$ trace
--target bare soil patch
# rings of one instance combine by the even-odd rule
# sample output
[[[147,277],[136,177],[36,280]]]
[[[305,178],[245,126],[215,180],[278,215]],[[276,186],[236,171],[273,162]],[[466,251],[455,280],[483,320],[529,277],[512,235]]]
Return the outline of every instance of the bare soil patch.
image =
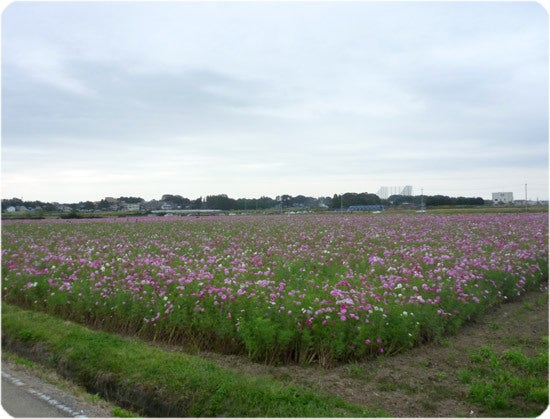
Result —
[[[520,347],[528,355],[534,355],[534,348],[540,345],[541,339],[548,334],[548,292],[530,292],[517,301],[507,303],[495,308],[474,322],[465,326],[455,335],[437,342],[428,343],[403,353],[391,356],[383,356],[361,362],[338,366],[328,370],[319,366],[283,365],[277,366],[254,363],[243,357],[202,352],[200,355],[222,366],[251,374],[265,374],[282,381],[340,397],[352,403],[370,408],[380,408],[393,417],[470,417],[485,416],[482,407],[467,400],[468,387],[459,380],[458,370],[469,365],[469,353],[481,346],[489,346],[499,353],[511,347]]]

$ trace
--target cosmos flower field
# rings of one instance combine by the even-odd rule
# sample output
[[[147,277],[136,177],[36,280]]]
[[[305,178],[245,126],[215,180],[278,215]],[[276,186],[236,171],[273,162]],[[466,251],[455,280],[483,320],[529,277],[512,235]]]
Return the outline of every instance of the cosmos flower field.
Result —
[[[528,290],[548,286],[548,214],[517,214],[435,215],[323,215],[147,218],[86,220],[3,221],[2,230],[2,300],[111,331],[226,353],[239,353],[264,362],[318,362],[324,365],[381,354],[392,354],[456,330],[464,323],[493,306],[521,296]]]

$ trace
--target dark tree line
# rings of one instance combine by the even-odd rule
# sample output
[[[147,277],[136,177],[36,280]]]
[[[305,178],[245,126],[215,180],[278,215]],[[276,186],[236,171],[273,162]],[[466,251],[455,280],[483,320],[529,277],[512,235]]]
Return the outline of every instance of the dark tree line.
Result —
[[[162,196],[161,201],[163,202],[170,203],[170,204],[182,207],[182,208],[191,205],[191,200],[187,198],[182,197],[181,195],[176,195],[166,194]],[[201,201],[202,202],[202,198],[199,198]]]
[[[278,196],[274,199],[264,196],[257,198],[245,198],[233,199],[224,194],[216,195],[207,196],[204,202],[204,207],[209,209],[232,210],[262,210],[276,208],[287,209],[291,208],[318,207],[323,205],[331,199],[327,197],[314,198],[312,197],[307,197],[303,195],[293,196],[287,194]]]
[[[419,195],[415,196],[393,195],[386,200],[384,200],[387,205],[396,205],[411,204],[419,206],[423,203],[427,206],[431,207],[438,206],[455,206],[484,205],[484,200],[480,197],[452,197],[441,195],[435,195],[431,196],[425,195],[423,196]]]
[[[349,206],[364,205],[378,205],[382,203],[380,198],[375,194],[365,192],[363,193],[345,193],[341,195],[335,194],[332,199],[330,207],[333,209],[342,208],[348,208]]]
[[[219,195],[211,195],[206,197],[205,203],[205,207],[210,209],[229,210],[242,210],[265,209],[276,207],[276,201],[267,197],[262,197],[258,199],[248,199],[244,198],[236,199],[231,198],[224,194]]]
[[[47,203],[39,201],[24,201],[18,198],[13,198],[9,199],[1,199],[1,208],[4,212],[8,207],[12,207],[39,208],[45,211],[55,211],[56,209],[55,204]]]
[[[349,192],[340,195],[335,193],[333,197],[321,197],[315,198],[302,195],[293,196],[286,194],[278,196],[274,199],[266,196],[258,198],[242,198],[236,199],[229,197],[225,194],[212,195],[191,199],[179,195],[165,194],[158,200],[147,201],[139,197],[124,197],[105,199],[95,202],[89,201],[67,204],[52,203],[37,201],[24,201],[18,198],[2,199],[1,203],[2,211],[6,211],[8,207],[35,209],[46,211],[108,211],[125,209],[127,204],[141,204],[141,210],[146,211],[164,209],[217,209],[226,211],[233,210],[245,211],[254,210],[305,208],[323,207],[336,210],[341,208],[346,209],[351,206],[360,205],[384,205],[388,207],[410,204],[418,206],[422,203],[427,206],[484,205],[483,198],[453,197],[441,195],[425,196],[414,196],[394,195],[384,200],[379,198],[376,194],[364,192],[360,193]]]
[[[437,206],[448,205],[452,206],[459,205],[484,205],[484,200],[479,197],[474,198],[462,197],[451,197],[440,195],[435,195],[426,197],[426,206]]]

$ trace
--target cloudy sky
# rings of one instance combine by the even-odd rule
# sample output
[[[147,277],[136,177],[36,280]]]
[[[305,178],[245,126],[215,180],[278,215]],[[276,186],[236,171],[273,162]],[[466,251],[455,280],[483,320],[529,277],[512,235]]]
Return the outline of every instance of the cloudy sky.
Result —
[[[413,193],[491,197],[491,192],[510,191],[521,200],[527,183],[529,199],[548,199],[548,14],[536,2],[293,2],[189,2],[14,2],[2,13],[2,198],[67,202],[132,195],[157,200],[164,194],[179,194],[189,198],[224,193],[234,198],[301,194],[318,197],[343,192],[377,192],[381,186],[413,185]]]

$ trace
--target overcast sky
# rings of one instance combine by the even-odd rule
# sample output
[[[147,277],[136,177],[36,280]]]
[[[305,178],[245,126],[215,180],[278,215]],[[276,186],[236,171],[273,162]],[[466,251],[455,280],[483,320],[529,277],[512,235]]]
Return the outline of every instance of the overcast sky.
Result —
[[[516,199],[524,199],[526,182],[530,199],[548,199],[548,14],[536,2],[293,2],[202,2],[15,2],[2,13],[2,198],[67,202],[125,196],[159,199],[164,194],[179,194],[189,198],[224,193],[234,198],[287,195],[328,196],[343,192],[377,192],[381,186],[413,185],[413,193],[491,197],[491,192],[512,191]]]

